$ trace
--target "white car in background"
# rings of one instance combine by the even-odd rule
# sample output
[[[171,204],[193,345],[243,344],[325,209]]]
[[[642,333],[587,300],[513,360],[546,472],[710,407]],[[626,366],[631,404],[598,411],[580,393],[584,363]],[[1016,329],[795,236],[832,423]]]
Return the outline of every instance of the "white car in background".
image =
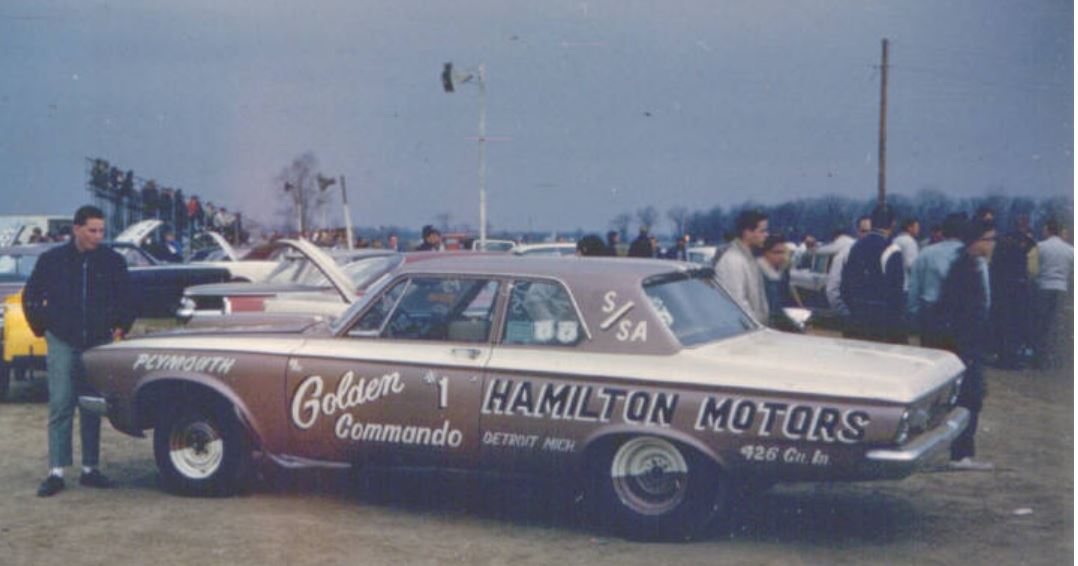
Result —
[[[716,252],[718,247],[710,245],[708,246],[693,246],[686,249],[686,260],[692,263],[709,266],[713,265]]]
[[[254,254],[244,254],[234,249],[225,238],[216,232],[204,231],[195,235],[193,244],[203,244],[188,263],[227,269],[230,273],[231,279],[235,281],[257,281],[264,278],[277,267],[277,261]],[[163,225],[163,221],[158,219],[148,219],[133,224],[121,232],[113,241],[139,246],[143,240],[157,230]]]
[[[474,251],[501,252],[507,252],[511,251],[517,246],[516,242],[509,240],[500,240],[488,239],[484,241],[477,240],[472,243],[471,249]]]
[[[796,265],[791,266],[790,277],[791,294],[800,306],[811,310],[818,314],[825,315],[832,314],[833,310],[827,298],[826,289],[828,274],[835,256],[851,244],[847,242],[831,242],[806,251],[800,256]]]
[[[333,312],[342,311],[356,299],[368,285],[395,269],[404,261],[402,254],[388,250],[367,249],[355,250],[325,250],[305,240],[285,240],[276,241],[269,255],[277,266],[268,276],[256,282],[238,282],[193,286],[186,289],[178,316],[182,320],[244,312],[264,312],[268,300],[282,297],[312,305],[310,310],[300,308],[298,312],[321,312],[326,308]]]
[[[565,242],[552,242],[548,243],[525,244],[516,246],[512,251],[513,255],[524,256],[571,256],[576,254],[576,244]]]

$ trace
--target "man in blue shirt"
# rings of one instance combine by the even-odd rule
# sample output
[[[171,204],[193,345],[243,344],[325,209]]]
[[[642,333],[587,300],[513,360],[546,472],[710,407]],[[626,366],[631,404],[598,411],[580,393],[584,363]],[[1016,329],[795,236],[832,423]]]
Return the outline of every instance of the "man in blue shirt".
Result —
[[[962,249],[961,232],[966,221],[964,213],[952,213],[946,217],[943,226],[943,241],[931,245],[922,250],[910,268],[910,277],[907,296],[907,316],[920,332],[922,347],[943,348],[944,323],[937,308],[942,284],[955,260]]]

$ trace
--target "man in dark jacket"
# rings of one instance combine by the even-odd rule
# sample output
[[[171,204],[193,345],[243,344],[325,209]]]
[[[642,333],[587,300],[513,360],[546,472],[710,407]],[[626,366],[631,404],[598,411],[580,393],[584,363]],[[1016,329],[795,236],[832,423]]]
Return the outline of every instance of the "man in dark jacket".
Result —
[[[94,206],[83,206],[75,214],[72,241],[41,254],[24,289],[23,305],[29,325],[35,334],[46,338],[49,399],[48,441],[50,473],[38,489],[38,496],[52,496],[64,488],[63,468],[72,464],[72,424],[78,395],[87,389],[82,374],[82,354],[86,349],[120,339],[130,328],[135,316],[131,308],[129,283],[126,263],[121,255],[100,244],[104,236],[105,225],[103,212]],[[112,484],[97,468],[99,459],[100,417],[80,410],[80,436],[82,443],[82,472],[79,484],[92,487],[108,487]]]
[[[905,295],[904,287],[905,267],[901,251],[890,239],[895,223],[895,213],[889,205],[881,204],[874,209],[871,218],[872,232],[856,242],[850,250],[847,262],[843,268],[840,290],[842,300],[850,311],[849,326],[846,333],[848,337],[895,343],[907,343],[904,327]]]
[[[964,246],[949,271],[940,291],[939,308],[945,322],[944,346],[960,357],[966,368],[958,398],[958,405],[971,411],[969,425],[953,443],[951,449],[951,465],[953,469],[986,471],[994,468],[991,463],[974,460],[975,452],[974,438],[978,425],[978,417],[987,393],[983,372],[984,359],[989,339],[987,297],[988,290],[985,286],[978,259],[991,255],[995,242],[995,230],[990,220],[974,219],[964,228],[962,239]]]
[[[654,248],[649,235],[649,231],[646,226],[642,226],[639,231],[638,237],[631,243],[628,253],[628,257],[634,257],[651,258],[654,254]]]
[[[612,230],[607,233],[606,253],[604,255],[617,258],[618,254],[617,248],[620,240],[620,234],[616,231]]]
[[[1000,299],[991,302],[989,321],[993,336],[993,348],[998,355],[997,366],[1006,369],[1020,369],[1022,365],[1022,352],[1032,347],[1032,333],[1033,293],[1029,267],[1030,253],[1037,245],[1028,228],[1029,220],[1028,215],[1020,215],[1014,230],[999,238],[993,252],[990,267],[990,295]]]

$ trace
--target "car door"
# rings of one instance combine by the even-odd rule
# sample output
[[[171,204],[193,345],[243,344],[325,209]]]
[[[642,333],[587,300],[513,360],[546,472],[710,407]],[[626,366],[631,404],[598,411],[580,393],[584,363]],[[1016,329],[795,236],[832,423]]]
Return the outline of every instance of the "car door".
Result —
[[[491,336],[501,283],[495,279],[440,275],[405,278],[388,287],[350,329],[339,336],[309,339],[289,362],[287,386],[294,445],[305,457],[343,461],[362,461],[401,465],[471,468],[478,462],[478,415],[483,369],[491,354]]]
[[[559,281],[518,279],[509,286],[503,324],[497,344],[485,371],[480,423],[482,450],[480,465],[483,469],[520,470],[555,469],[572,461],[572,456],[584,447],[584,441],[597,426],[609,418],[617,399],[601,398],[599,388],[590,380],[581,380],[573,374],[581,355],[579,347],[589,333],[569,292]]]

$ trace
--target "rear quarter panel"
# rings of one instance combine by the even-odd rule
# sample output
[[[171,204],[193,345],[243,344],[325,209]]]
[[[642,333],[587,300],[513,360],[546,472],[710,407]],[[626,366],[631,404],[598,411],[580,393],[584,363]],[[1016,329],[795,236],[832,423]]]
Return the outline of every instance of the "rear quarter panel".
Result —
[[[303,340],[299,338],[272,339],[268,338],[232,338],[235,349],[227,349],[228,339],[216,338],[217,344],[199,348],[195,343],[210,341],[214,339],[202,337],[190,340],[174,339],[175,345],[167,346],[168,339],[135,340],[90,350],[84,356],[87,378],[91,385],[116,408],[109,413],[110,420],[117,429],[133,435],[151,427],[156,413],[139,410],[140,397],[152,388],[168,384],[181,384],[208,389],[233,403],[252,432],[261,448],[271,452],[283,451],[288,434],[284,379],[289,353]]]

